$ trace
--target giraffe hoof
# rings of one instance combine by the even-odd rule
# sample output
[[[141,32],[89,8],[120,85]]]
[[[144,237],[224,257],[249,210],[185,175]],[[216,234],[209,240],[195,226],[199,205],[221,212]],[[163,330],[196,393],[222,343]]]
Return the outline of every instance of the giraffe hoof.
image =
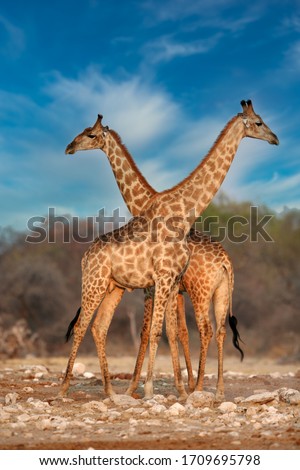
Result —
[[[125,395],[132,396],[134,392],[134,389],[129,388],[125,391]]]
[[[215,397],[216,401],[220,402],[224,401],[225,397],[224,392],[220,391],[217,391]]]
[[[67,394],[68,389],[64,388],[61,388],[61,389],[58,394],[57,397],[60,398],[64,398]]]
[[[186,401],[187,397],[188,399],[188,395],[185,391],[181,393],[180,394],[178,400],[179,402],[183,402]]]
[[[144,388],[144,397],[146,400],[151,399],[152,399],[154,394],[153,389],[153,385],[150,381],[149,383],[145,383]]]

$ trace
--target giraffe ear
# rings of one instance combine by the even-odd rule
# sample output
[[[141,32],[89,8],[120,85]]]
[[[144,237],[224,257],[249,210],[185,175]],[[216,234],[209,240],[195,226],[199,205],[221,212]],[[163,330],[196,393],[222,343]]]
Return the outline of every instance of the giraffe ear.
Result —
[[[250,126],[247,118],[244,118],[243,121],[243,123],[246,125],[244,126],[248,128]]]

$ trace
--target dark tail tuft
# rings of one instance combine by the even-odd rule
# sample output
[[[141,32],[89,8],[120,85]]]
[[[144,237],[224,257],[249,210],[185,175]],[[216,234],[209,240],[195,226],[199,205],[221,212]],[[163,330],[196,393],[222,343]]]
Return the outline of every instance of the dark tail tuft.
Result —
[[[243,361],[244,355],[244,353],[242,349],[240,348],[239,341],[242,341],[240,337],[239,333],[236,326],[237,325],[237,321],[236,317],[232,315],[233,316],[229,316],[229,324],[231,328],[233,333],[233,337],[232,342],[236,349],[238,349],[241,355],[241,361]]]
[[[70,338],[73,334],[73,330],[76,323],[80,314],[81,308],[80,306],[75,316],[70,323],[66,334],[65,336],[66,342],[68,342]]]

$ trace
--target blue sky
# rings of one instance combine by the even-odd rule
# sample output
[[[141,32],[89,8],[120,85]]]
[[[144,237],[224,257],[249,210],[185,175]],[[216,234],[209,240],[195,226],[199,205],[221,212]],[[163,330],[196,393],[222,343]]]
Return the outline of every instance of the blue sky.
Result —
[[[168,188],[182,179],[199,163],[229,119],[241,110],[240,99],[252,99],[255,110],[280,138],[280,147],[249,139],[243,140],[222,188],[232,198],[266,204],[280,212],[284,206],[300,208],[300,64],[300,1],[180,0],[153,1],[63,0],[40,1],[6,0],[0,4],[0,181],[1,227],[8,225],[24,230],[29,217],[46,215],[49,207],[55,207],[58,214],[67,213],[80,216],[93,216],[104,206],[108,212],[119,206],[124,213],[125,207],[105,156],[101,151],[83,152],[70,156],[64,154],[65,146],[84,128],[93,124],[98,112],[104,115],[103,122],[118,132],[150,183],[158,190]]]

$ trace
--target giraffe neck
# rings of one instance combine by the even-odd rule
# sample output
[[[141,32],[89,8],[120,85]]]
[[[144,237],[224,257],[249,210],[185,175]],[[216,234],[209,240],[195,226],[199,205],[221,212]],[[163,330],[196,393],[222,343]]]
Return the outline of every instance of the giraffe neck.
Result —
[[[137,167],[132,157],[118,135],[115,131],[109,130],[109,139],[105,151],[113,172],[120,191],[126,205],[132,215],[135,216],[140,214],[151,198],[157,193],[150,185]]]
[[[206,156],[190,175],[176,186],[157,195],[154,195],[152,199],[151,216],[155,213],[168,217],[177,216],[182,218],[184,232],[187,233],[192,225],[195,221],[207,207],[220,187],[229,169],[235,155],[240,142],[244,135],[244,125],[238,114],[227,124]]]

